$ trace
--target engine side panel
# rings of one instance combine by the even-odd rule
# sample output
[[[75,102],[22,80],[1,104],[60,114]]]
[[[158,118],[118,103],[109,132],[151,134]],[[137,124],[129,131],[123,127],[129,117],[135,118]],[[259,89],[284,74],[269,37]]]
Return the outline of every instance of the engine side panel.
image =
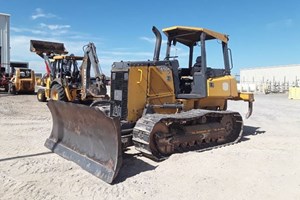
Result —
[[[207,81],[207,91],[208,97],[223,97],[225,98],[234,97],[238,96],[237,87],[237,83],[234,77],[228,75],[226,76],[213,78],[209,78]]]
[[[127,120],[128,110],[127,104],[128,100],[128,67],[122,67],[127,65],[123,63],[115,63],[111,73],[111,99],[113,103],[112,104],[110,112],[112,117],[120,117],[121,120]]]
[[[147,101],[147,91],[148,83],[147,85],[148,79],[148,67],[146,66],[141,66],[139,67],[131,67],[129,70],[129,75],[128,86],[129,84],[128,91],[128,115],[127,120],[131,122],[136,121],[141,117]]]

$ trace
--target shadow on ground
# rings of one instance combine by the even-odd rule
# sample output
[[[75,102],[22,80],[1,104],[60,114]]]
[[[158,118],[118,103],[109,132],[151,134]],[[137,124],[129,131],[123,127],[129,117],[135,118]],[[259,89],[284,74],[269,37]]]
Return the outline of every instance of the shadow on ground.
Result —
[[[13,94],[9,94],[6,92],[4,92],[0,91],[0,97],[13,96],[15,96]]]
[[[132,177],[142,172],[153,170],[157,167],[145,162],[142,159],[138,158],[142,155],[140,154],[128,154],[124,153],[123,156],[123,164],[120,170],[119,174],[115,180],[114,183],[115,184],[125,181],[127,178]],[[259,127],[248,126],[244,126],[243,131],[243,135],[240,141],[240,142],[244,142],[245,141],[250,140],[249,136],[254,136],[258,135],[263,134],[266,132]]]
[[[149,170],[153,170],[158,166],[154,166],[146,162],[139,158],[141,155],[140,153],[134,154],[128,154],[124,153],[123,156],[123,163],[121,168],[117,177],[114,181],[114,184],[120,183],[124,181],[128,178],[132,177],[142,172],[151,171]]]
[[[157,166],[154,166],[140,159],[141,155],[140,153],[132,154],[123,153],[123,161],[122,166],[117,177],[116,178],[113,183],[114,184],[120,183],[126,180],[126,179],[147,171],[155,170]],[[240,142],[244,142],[245,141],[250,140],[249,136],[253,136],[262,134],[266,133],[259,127],[248,126],[244,126],[243,133],[243,135],[240,141]],[[0,158],[0,162],[23,158],[39,156],[53,153],[51,152],[43,152],[41,153],[24,155],[6,158]]]
[[[18,159],[26,158],[31,157],[39,156],[43,155],[52,154],[52,152],[43,152],[41,153],[31,154],[18,156],[5,158],[0,158],[0,162],[13,160]]]
[[[245,126],[243,128],[243,135],[240,141],[242,142],[245,141],[250,140],[249,136],[253,136],[263,134],[266,132],[263,130],[261,130],[261,127]]]
[[[0,97],[14,96],[27,95],[36,95],[36,93],[25,93],[11,94],[7,93],[9,92],[1,91],[0,89]]]

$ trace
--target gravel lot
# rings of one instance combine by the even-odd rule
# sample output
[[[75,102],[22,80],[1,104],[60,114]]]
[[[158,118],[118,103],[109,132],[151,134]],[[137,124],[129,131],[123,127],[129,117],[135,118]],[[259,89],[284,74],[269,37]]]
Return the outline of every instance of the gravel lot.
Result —
[[[132,148],[126,156],[116,184],[112,185],[107,184],[88,173],[75,164],[66,160],[51,152],[43,146],[45,140],[50,135],[52,123],[50,114],[45,103],[37,102],[35,95],[23,95],[11,96],[0,93],[0,199],[137,199],[273,199],[300,199],[300,101],[287,99],[287,95],[278,94],[270,95],[255,95],[254,113],[251,118],[244,121],[244,135],[240,143],[233,145],[200,153],[192,152],[180,154],[175,154],[165,161],[157,163],[141,156]],[[244,115],[247,111],[247,104],[243,102],[231,102],[228,109],[238,111]]]

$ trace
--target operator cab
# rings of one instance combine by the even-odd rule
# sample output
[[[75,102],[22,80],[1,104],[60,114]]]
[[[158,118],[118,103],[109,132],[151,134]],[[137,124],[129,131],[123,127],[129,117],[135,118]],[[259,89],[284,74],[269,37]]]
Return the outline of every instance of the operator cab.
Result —
[[[71,83],[77,83],[80,76],[78,66],[78,61],[82,61],[84,57],[80,56],[75,56],[72,54],[70,55],[58,55],[53,57],[54,60],[55,61],[51,63],[51,75],[52,79],[59,78],[65,78]]]
[[[31,78],[31,69],[23,68],[19,68],[20,70],[20,78]]]
[[[199,98],[203,98],[207,97],[207,79],[230,75],[230,70],[231,68],[229,60],[228,47],[227,45],[228,41],[228,36],[224,34],[219,33],[206,29],[202,28],[179,26],[162,29],[168,39],[167,43],[166,56],[165,60],[170,60],[172,66],[176,93],[176,97],[186,99]],[[209,40],[212,40],[216,42],[220,41],[221,45],[221,57],[223,57],[224,67],[220,68],[212,68],[207,64],[206,47]],[[187,61],[189,66],[183,67],[179,66],[177,57],[180,57],[181,62]],[[182,51],[187,49],[188,53]],[[175,56],[171,55],[175,53]],[[215,61],[216,59],[210,59]]]

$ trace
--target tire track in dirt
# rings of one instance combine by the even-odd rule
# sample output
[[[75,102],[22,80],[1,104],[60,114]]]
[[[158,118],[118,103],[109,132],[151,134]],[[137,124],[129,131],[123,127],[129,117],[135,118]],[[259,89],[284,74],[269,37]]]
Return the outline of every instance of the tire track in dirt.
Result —
[[[251,127],[261,127],[268,133],[256,135],[249,133],[246,140],[237,145],[227,148],[200,153],[189,153],[172,155],[168,160],[155,164],[147,158],[136,156],[123,160],[123,164],[116,184],[112,185],[107,184],[85,171],[72,162],[66,160],[55,154],[33,155],[50,151],[43,146],[45,140],[50,134],[52,125],[50,113],[45,103],[37,102],[36,97],[28,95],[3,97],[0,93],[0,126],[1,130],[0,139],[0,159],[6,160],[0,162],[0,199],[111,199],[230,199],[235,191],[239,199],[299,199],[299,153],[299,147],[297,143],[299,139],[299,125],[298,120],[300,104],[295,104],[284,113],[285,105],[290,105],[287,98],[282,100],[276,98],[272,101],[269,97],[262,101],[258,97],[253,115],[247,122]],[[271,123],[266,114],[274,111],[277,116]],[[287,127],[281,129],[273,125],[289,122]],[[239,112],[245,105],[234,104]],[[277,105],[276,109],[267,107],[270,104]],[[238,174],[234,178],[232,174]]]
[[[53,195],[48,191],[38,186],[40,184],[36,181],[22,181],[14,178],[2,172],[0,172],[0,178],[1,176],[0,182],[2,187],[3,193],[0,198],[4,200],[7,199],[11,199],[11,197],[22,197],[22,199],[43,199],[47,200],[58,199],[63,199],[56,195]]]

